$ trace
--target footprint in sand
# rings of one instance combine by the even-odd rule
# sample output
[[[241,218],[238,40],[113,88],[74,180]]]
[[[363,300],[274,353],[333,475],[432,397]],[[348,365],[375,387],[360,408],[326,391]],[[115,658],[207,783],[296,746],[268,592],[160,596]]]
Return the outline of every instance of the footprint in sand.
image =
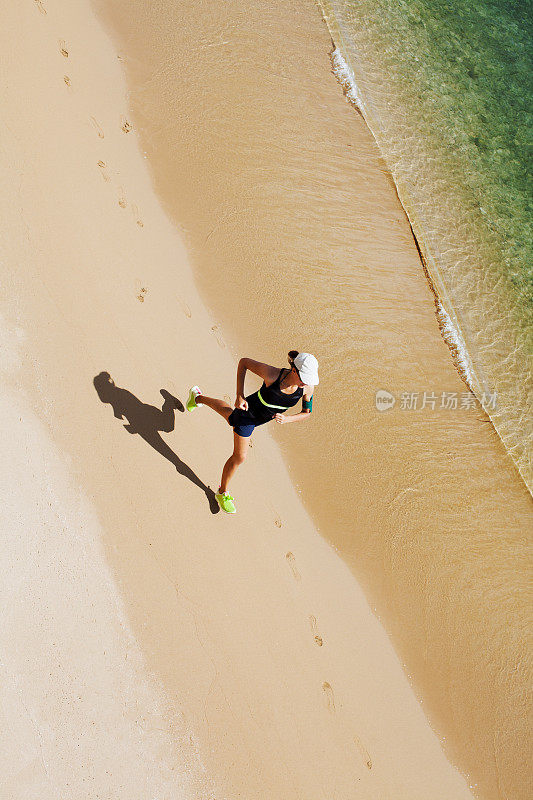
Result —
[[[69,76],[65,75],[64,77],[64,81],[68,88],[69,87],[70,89],[71,85],[71,80]]]
[[[94,128],[98,136],[103,139],[104,137],[104,133],[101,127],[93,115],[90,118]]]
[[[100,171],[104,180],[104,181],[108,182],[110,181],[110,177],[107,172],[107,165],[105,161],[99,160],[97,163],[100,169]]]
[[[360,753],[362,758],[365,765],[369,770],[372,769],[372,760],[366,748],[359,738],[360,737],[354,736],[353,738],[354,742]]]
[[[127,207],[127,203],[124,189],[121,185],[119,188],[119,196],[118,203],[121,208],[125,209]]]
[[[232,402],[231,399],[228,394],[224,394],[223,399],[231,406],[232,406]]]
[[[315,642],[319,647],[323,646],[323,640],[318,631],[317,621],[315,615],[310,615],[309,618],[311,629]]]
[[[69,58],[69,53],[67,49],[65,40],[61,39],[59,41],[60,52],[65,58]]]
[[[285,557],[288,564],[295,580],[299,581],[301,580],[301,576],[296,566],[294,554],[292,552],[288,552]]]
[[[137,206],[138,205],[133,204],[131,208],[132,208],[132,212],[135,218],[137,226],[141,228],[145,227],[143,222],[140,218],[139,210]]]
[[[280,517],[278,516],[276,516],[274,520],[274,523],[278,529],[282,527],[282,521]]]
[[[183,312],[187,318],[191,318],[192,314],[191,310],[188,304],[180,298],[178,298],[178,301]]]
[[[124,116],[121,116],[121,128],[123,132],[128,133],[133,129],[133,127]]]
[[[218,344],[221,349],[224,349],[226,346],[224,342],[218,333],[217,334],[218,329],[218,325],[215,325],[211,327],[211,329],[215,334],[216,339]]]
[[[335,705],[333,691],[331,685],[327,682],[323,682],[322,687],[326,701],[327,710],[331,713],[335,713],[336,710]]]
[[[43,0],[35,0],[35,3],[39,10],[43,15],[47,15],[47,11],[42,1]]]
[[[139,296],[138,294],[137,296],[137,300],[138,298],[139,302],[144,302],[145,298],[145,294],[146,294],[148,290],[144,287],[143,286],[140,290]]]

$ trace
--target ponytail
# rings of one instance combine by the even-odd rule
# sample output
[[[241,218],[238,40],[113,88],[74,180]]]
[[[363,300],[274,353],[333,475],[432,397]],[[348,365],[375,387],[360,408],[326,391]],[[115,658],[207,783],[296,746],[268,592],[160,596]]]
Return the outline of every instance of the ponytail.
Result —
[[[292,350],[288,352],[288,361],[292,368],[293,365],[294,367],[294,359],[298,356],[299,352],[300,351]]]

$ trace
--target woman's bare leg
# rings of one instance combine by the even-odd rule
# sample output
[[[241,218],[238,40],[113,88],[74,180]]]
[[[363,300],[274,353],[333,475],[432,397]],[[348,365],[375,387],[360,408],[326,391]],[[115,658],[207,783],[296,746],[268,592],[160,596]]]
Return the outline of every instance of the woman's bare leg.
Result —
[[[202,395],[196,395],[196,401],[205,405],[211,408],[215,411],[221,415],[227,420],[231,413],[234,409],[225,401],[214,398],[209,397]]]
[[[225,464],[223,469],[220,487],[220,492],[225,492],[229,482],[239,465],[245,461],[247,455],[249,444],[249,439],[246,437],[242,437],[234,432],[234,451]]]
[[[248,450],[249,442],[247,437],[242,437],[234,432],[234,451],[225,464],[223,469],[220,487],[220,492],[227,492],[227,487],[230,480],[239,465],[243,463],[246,457]],[[196,401],[205,405],[211,408],[222,416],[227,420],[234,409],[229,404],[222,400],[205,396],[200,394],[196,396]]]

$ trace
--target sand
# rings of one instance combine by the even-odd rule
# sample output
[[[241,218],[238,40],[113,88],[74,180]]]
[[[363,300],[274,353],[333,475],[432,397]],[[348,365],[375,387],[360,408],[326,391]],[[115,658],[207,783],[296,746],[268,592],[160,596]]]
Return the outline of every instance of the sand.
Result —
[[[319,533],[302,501],[271,433],[257,438],[232,487],[238,502],[238,515],[213,514],[212,492],[231,447],[231,429],[210,411],[177,412],[173,431],[161,413],[163,387],[185,401],[188,386],[208,375],[211,394],[234,396],[236,360],[220,324],[200,297],[184,241],[161,206],[131,114],[120,56],[85,1],[39,0],[3,9],[3,56],[8,78],[2,85],[4,120],[2,216],[2,408],[5,421],[2,574],[4,621],[1,634],[3,727],[0,765],[11,798],[288,798],[395,798],[470,798],[468,783],[447,759],[387,635],[345,561]],[[104,372],[112,376],[125,416],[102,401],[92,381]]]
[[[488,418],[463,384],[440,330],[435,301],[388,169],[363,120],[345,99],[330,66],[331,40],[318,8],[312,0],[194,2],[111,0],[95,3],[124,60],[136,128],[147,154],[158,195],[183,234],[199,288],[215,313],[217,330],[233,353],[283,365],[289,347],[316,353],[322,368],[311,422],[272,430],[314,522],[358,578],[371,605],[387,629],[435,729],[445,741],[446,753],[486,798],[527,797],[532,793],[523,755],[531,750],[529,691],[533,677],[533,657],[527,631],[531,623],[532,499]],[[376,410],[375,395],[381,388],[395,394],[396,406],[385,414]],[[417,409],[402,408],[402,394],[417,399]],[[456,407],[440,407],[443,397],[455,399]],[[217,392],[207,376],[203,391]]]

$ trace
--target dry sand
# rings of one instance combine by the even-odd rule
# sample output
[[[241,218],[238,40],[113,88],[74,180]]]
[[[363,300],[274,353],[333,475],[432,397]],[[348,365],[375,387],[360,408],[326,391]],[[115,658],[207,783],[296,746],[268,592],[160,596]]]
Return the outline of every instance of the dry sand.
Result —
[[[206,374],[212,394],[233,396],[236,364],[221,331],[198,295],[182,241],[159,205],[132,121],[120,59],[85,1],[30,0],[3,8],[4,116],[2,218],[2,407],[4,422],[4,498],[2,504],[2,729],[0,767],[9,799],[228,798],[447,800],[471,797],[466,781],[447,761],[385,633],[344,561],[319,535],[292,484],[278,448],[267,433],[256,441],[233,486],[239,510],[234,518],[212,513],[208,485],[214,488],[231,445],[231,429],[205,408],[191,415],[177,412],[175,429],[160,436],[162,386],[184,400],[187,386]],[[106,370],[120,389],[127,418],[119,420],[96,393],[92,380]]]

